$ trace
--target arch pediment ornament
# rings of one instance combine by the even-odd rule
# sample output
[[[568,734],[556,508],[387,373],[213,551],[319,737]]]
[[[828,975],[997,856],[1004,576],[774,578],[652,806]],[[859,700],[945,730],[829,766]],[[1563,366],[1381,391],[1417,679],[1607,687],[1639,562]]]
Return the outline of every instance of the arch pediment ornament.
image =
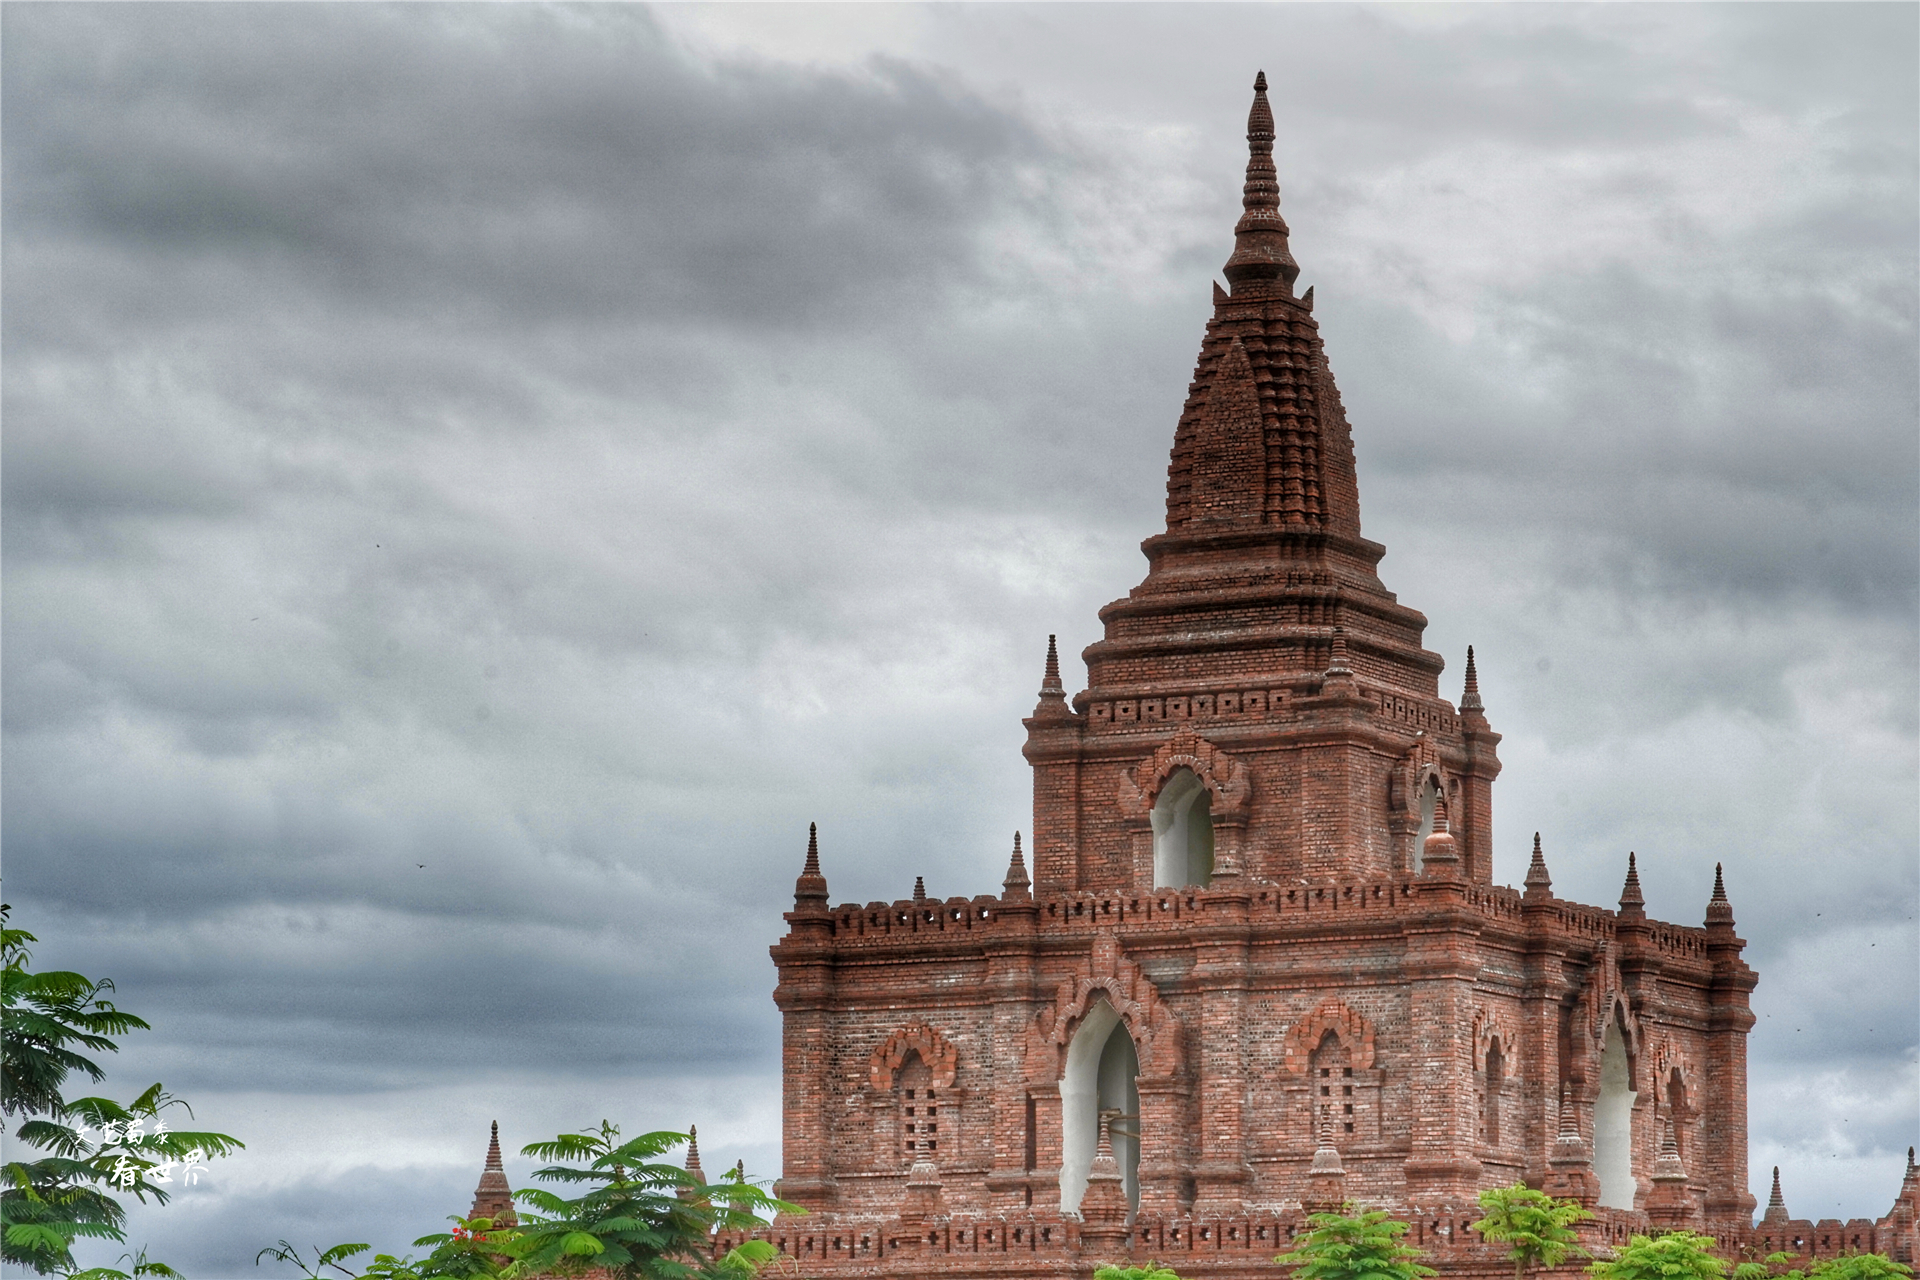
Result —
[[[1145,973],[1121,954],[1116,936],[1103,932],[1095,936],[1090,973],[1059,984],[1052,1003],[1042,1008],[1028,1025],[1025,1061],[1027,1080],[1038,1085],[1056,1082],[1064,1069],[1066,1048],[1092,1003],[1104,999],[1113,1007],[1133,1040],[1141,1079],[1168,1079],[1180,1073],[1182,1061],[1181,1026]]]
[[[876,1093],[892,1090],[898,1072],[910,1054],[917,1051],[932,1074],[932,1086],[937,1089],[951,1089],[957,1073],[957,1048],[939,1032],[922,1021],[896,1028],[872,1054],[869,1061],[869,1084]]]
[[[1211,815],[1216,826],[1245,824],[1251,801],[1251,778],[1246,766],[1188,728],[1181,728],[1145,761],[1121,775],[1116,798],[1122,815],[1132,823],[1147,823],[1160,791],[1170,776],[1181,767],[1191,769],[1211,794]]]
[[[1328,1031],[1332,1031],[1340,1040],[1349,1053],[1352,1066],[1357,1070],[1370,1069],[1375,1061],[1375,1032],[1371,1021],[1337,997],[1328,997],[1289,1027],[1283,1042],[1285,1070],[1292,1074],[1304,1076],[1308,1071],[1312,1054]]]

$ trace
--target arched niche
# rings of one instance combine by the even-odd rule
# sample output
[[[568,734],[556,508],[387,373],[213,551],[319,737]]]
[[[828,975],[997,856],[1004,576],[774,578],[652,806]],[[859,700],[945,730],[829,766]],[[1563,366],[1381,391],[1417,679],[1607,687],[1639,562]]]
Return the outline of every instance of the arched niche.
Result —
[[[1067,1048],[1060,1086],[1062,1153],[1060,1192],[1062,1210],[1076,1212],[1085,1192],[1089,1170],[1098,1145],[1100,1117],[1109,1116],[1109,1132],[1130,1207],[1138,1207],[1139,1123],[1140,1109],[1137,1085],[1139,1066],[1137,1050],[1121,1018],[1110,1002],[1103,998],[1090,1002]]]
[[[1214,861],[1214,843],[1210,793],[1194,770],[1183,766],[1174,770],[1163,784],[1151,812],[1154,847],[1154,887],[1183,888],[1189,886],[1205,887],[1211,883]]]
[[[1632,1066],[1625,1023],[1617,1007],[1605,1027],[1605,1038],[1600,1056],[1598,1095],[1595,1104],[1593,1128],[1594,1171],[1599,1183],[1599,1202],[1600,1207],[1633,1209],[1637,1187],[1632,1168],[1633,1142],[1633,1111],[1638,1096],[1632,1086]]]
[[[1501,1103],[1506,1070],[1506,1056],[1498,1035],[1490,1038],[1484,1055],[1483,1092],[1482,1141],[1489,1147],[1498,1147],[1501,1143]]]

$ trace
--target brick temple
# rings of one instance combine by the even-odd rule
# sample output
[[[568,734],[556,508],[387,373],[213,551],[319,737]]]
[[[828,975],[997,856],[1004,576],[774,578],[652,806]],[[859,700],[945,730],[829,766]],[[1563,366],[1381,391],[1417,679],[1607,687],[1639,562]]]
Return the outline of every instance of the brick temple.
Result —
[[[1146,577],[1101,612],[1105,636],[1084,651],[1089,687],[1068,697],[1051,642],[1024,750],[1035,778],[1031,843],[1014,845],[1000,893],[834,905],[812,834],[785,936],[772,948],[784,1025],[784,1169],[776,1193],[808,1210],[769,1231],[808,1276],[1087,1276],[1097,1261],[1155,1257],[1193,1276],[1265,1276],[1306,1213],[1351,1201],[1392,1210],[1444,1271],[1506,1276],[1511,1265],[1469,1231],[1479,1189],[1522,1181],[1591,1206],[1594,1243],[1674,1226],[1707,1231],[1727,1243],[1821,1254],[1865,1247],[1912,1261],[1920,1183],[1911,1166],[1888,1219],[1844,1224],[1791,1221],[1778,1194],[1758,1230],[1748,1184],[1746,1051],[1755,981],[1718,871],[1697,926],[1648,918],[1631,854],[1614,908],[1560,900],[1538,837],[1521,891],[1492,883],[1493,786],[1502,766],[1469,649],[1458,704],[1441,695],[1442,656],[1423,648],[1424,616],[1389,592],[1375,572],[1385,547],[1363,537],[1350,431],[1280,211],[1264,75],[1255,81],[1243,210],[1172,444],[1164,530],[1145,540]]]

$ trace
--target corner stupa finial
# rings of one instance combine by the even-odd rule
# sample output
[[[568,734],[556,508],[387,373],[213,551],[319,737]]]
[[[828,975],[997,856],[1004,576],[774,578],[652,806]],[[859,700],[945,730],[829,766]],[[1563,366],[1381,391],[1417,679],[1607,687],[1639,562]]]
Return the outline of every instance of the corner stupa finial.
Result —
[[[923,902],[927,899],[927,895],[923,876],[916,875],[915,879],[912,897],[915,902]]]
[[[810,822],[807,851],[802,873],[796,880],[795,893],[796,910],[812,905],[824,910],[828,900],[828,887],[820,866],[817,837],[817,824]]]
[[[1013,846],[1008,871],[1003,883],[1004,897],[1011,899],[1027,900],[1031,898],[1031,882],[1028,875],[1021,846],[1021,835],[1017,830],[1014,834]]]
[[[1781,1185],[1780,1170],[1778,1166],[1774,1166],[1772,1172],[1772,1185],[1768,1204],[1762,1219],[1763,1222],[1783,1222],[1789,1219],[1789,1213],[1785,1205]]]
[[[1042,685],[1038,695],[1038,701],[1033,715],[1035,719],[1054,720],[1071,717],[1072,713],[1068,705],[1060,673],[1056,636],[1049,634],[1047,652]]]
[[[1531,861],[1524,880],[1525,896],[1533,898],[1551,897],[1551,880],[1544,859],[1540,832],[1534,833]]]
[[[1247,130],[1249,157],[1243,194],[1243,214],[1235,227],[1236,248],[1222,271],[1237,293],[1242,284],[1260,281],[1277,282],[1285,295],[1290,296],[1299,269],[1288,248],[1288,227],[1279,212],[1279,192],[1272,154],[1275,136],[1274,118],[1266,96],[1267,84],[1263,70],[1256,77]]]
[[[1716,863],[1714,886],[1706,912],[1705,922],[1708,927],[1719,925],[1732,926],[1734,922],[1733,911],[1725,890],[1722,864]]]
[[[1479,688],[1473,647],[1469,644],[1467,652],[1463,694],[1460,706],[1462,711],[1478,711],[1484,709]]]
[[[1644,906],[1645,902],[1637,872],[1637,861],[1635,853],[1630,851],[1628,868],[1619,903],[1621,916],[1645,917]]]

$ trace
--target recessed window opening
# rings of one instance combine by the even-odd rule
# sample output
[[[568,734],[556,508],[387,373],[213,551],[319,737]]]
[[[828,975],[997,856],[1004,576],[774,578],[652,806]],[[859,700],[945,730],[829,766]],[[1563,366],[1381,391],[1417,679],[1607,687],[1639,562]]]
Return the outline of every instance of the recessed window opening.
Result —
[[[1490,1041],[1486,1051],[1484,1077],[1483,1130],[1485,1144],[1496,1147],[1500,1144],[1501,1092],[1504,1076],[1504,1057],[1499,1040],[1495,1038]]]
[[[1688,1115],[1686,1090],[1680,1069],[1674,1066],[1670,1073],[1668,1089],[1668,1106],[1674,1129],[1676,1149],[1683,1160],[1687,1157],[1685,1121]]]
[[[930,1088],[932,1073],[916,1049],[909,1052],[898,1073],[896,1086],[901,1096],[901,1130],[904,1157],[909,1164],[918,1159],[931,1157],[938,1150],[939,1110],[937,1092]]]
[[[1209,793],[1193,770],[1183,767],[1174,771],[1163,785],[1152,811],[1155,887],[1208,886],[1213,871],[1214,845]]]
[[[1140,1119],[1137,1087],[1138,1057],[1131,1037],[1110,1003],[1102,998],[1091,1003],[1069,1047],[1060,1089],[1062,1126],[1061,1209],[1076,1212],[1086,1189],[1089,1168],[1097,1151],[1101,1116],[1107,1116],[1114,1155],[1119,1165],[1129,1205],[1137,1209]]]
[[[1632,1170],[1633,1132],[1633,1108],[1638,1096],[1631,1086],[1631,1068],[1623,1021],[1617,1009],[1607,1027],[1600,1065],[1600,1089],[1594,1110],[1594,1171],[1600,1183],[1599,1202],[1600,1207],[1633,1209],[1636,1185]]]

